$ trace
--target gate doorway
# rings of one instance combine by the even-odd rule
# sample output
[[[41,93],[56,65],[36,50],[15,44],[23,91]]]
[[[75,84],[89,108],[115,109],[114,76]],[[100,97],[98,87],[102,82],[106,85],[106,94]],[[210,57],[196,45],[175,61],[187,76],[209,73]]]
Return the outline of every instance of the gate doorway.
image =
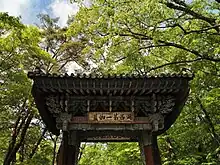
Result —
[[[78,156],[78,164],[81,165],[89,165],[87,164],[94,165],[142,165],[144,164],[141,156],[139,143],[135,142],[97,142],[93,143],[81,143],[80,152]]]

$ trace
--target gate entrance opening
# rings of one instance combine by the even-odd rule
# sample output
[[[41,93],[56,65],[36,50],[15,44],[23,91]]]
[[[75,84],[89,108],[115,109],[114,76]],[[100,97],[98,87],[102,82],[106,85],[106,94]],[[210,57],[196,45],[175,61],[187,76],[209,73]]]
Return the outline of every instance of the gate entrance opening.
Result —
[[[140,145],[142,156],[146,165],[161,165],[159,150],[157,144],[157,136],[166,131],[174,122],[178,116],[187,98],[189,91],[189,82],[193,77],[189,75],[175,75],[177,74],[156,76],[124,75],[105,76],[99,75],[67,75],[45,74],[41,72],[29,72],[28,75],[34,82],[32,92],[39,112],[49,131],[58,136],[61,130],[63,135],[62,143],[59,150],[58,165],[76,165],[81,142],[98,142],[115,141],[120,142],[124,141],[129,142],[138,142]]]

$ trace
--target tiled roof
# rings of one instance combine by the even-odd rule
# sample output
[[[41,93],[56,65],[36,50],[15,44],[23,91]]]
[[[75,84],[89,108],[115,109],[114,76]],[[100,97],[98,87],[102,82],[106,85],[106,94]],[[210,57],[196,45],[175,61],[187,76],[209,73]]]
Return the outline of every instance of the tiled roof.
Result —
[[[66,74],[68,73],[62,74],[58,74],[54,73],[50,74],[51,73],[35,72],[28,72],[28,77],[32,79],[36,77],[46,77],[63,78],[85,78],[90,79],[88,78],[95,79],[109,79],[113,78],[122,79],[133,78],[131,79],[142,78],[187,78],[191,79],[195,76],[192,74],[185,74],[187,73],[181,74],[176,73],[168,74],[164,74],[164,73],[156,75],[152,75],[144,74],[146,75],[134,74],[113,74],[115,75],[107,74],[108,75],[97,74],[91,73],[93,74]]]
[[[183,74],[161,74],[156,76],[140,75],[101,75],[95,74],[85,75],[87,74],[79,75],[75,75],[71,74],[71,75],[66,74],[62,75],[52,74],[48,74],[33,72],[29,72],[28,77],[34,80],[34,89],[41,90],[48,93],[53,92],[57,92],[73,94],[80,95],[137,95],[145,95],[152,92],[157,93],[163,92],[164,93],[174,93],[188,88],[188,83],[193,77],[193,75]]]

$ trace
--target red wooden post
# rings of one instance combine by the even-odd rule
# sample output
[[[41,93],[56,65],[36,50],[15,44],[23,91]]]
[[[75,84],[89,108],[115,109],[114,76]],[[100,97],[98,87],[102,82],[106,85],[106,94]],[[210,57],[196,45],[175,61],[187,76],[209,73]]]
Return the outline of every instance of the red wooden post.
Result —
[[[153,148],[150,144],[149,146],[144,146],[144,153],[146,165],[155,165],[154,161],[153,152]]]
[[[140,144],[140,149],[141,147],[143,161],[145,165],[161,165],[161,160],[158,147],[157,144],[157,140],[156,136],[152,136],[152,134],[150,133],[143,132],[139,142]]]

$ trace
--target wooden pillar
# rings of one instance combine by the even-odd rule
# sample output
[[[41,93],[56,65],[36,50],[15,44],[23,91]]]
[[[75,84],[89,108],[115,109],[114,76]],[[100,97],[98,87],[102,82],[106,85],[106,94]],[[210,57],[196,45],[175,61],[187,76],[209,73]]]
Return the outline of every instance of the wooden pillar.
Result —
[[[161,160],[158,146],[157,145],[157,138],[156,136],[152,136],[152,134],[143,132],[141,137],[139,143],[141,151],[141,155],[143,160],[144,165],[161,165]]]
[[[57,165],[77,165],[78,161],[78,155],[79,151],[80,143],[76,138],[76,133],[72,133],[64,132],[62,141],[58,154],[57,161]],[[75,138],[73,137],[74,135],[75,137]],[[74,144],[73,142],[74,140]],[[74,139],[71,139],[72,138]]]
[[[151,145],[147,145],[149,146],[144,146],[144,151],[145,161],[146,165],[155,165],[153,155],[153,149]]]

